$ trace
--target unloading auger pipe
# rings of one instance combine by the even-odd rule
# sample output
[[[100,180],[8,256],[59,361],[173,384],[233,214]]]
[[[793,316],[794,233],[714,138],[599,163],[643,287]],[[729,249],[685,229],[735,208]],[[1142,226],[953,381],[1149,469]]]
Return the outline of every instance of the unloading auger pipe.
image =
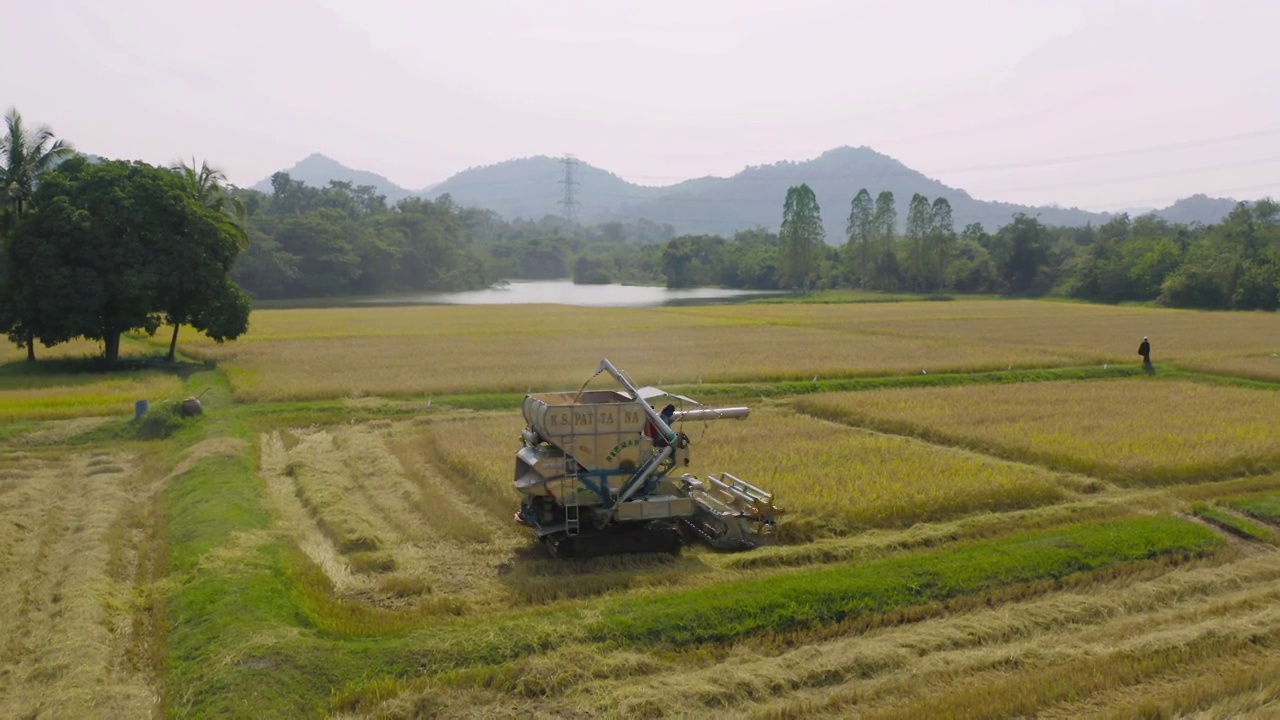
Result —
[[[648,478],[656,469],[664,461],[672,454],[673,450],[672,446],[665,446],[660,453],[656,454],[642,470],[623,491],[619,496],[616,504],[620,504],[626,501],[642,487]]]
[[[702,421],[724,419],[746,419],[751,411],[748,407],[731,407],[729,408],[704,408],[676,411],[673,416],[673,420],[690,421]],[[641,400],[639,391],[624,373],[607,359],[603,359],[596,373],[608,372],[631,393],[634,398]],[[675,438],[675,432],[647,402],[640,402],[641,408],[668,441],[672,442]]]
[[[727,408],[706,408],[678,411],[674,413],[673,419],[683,421],[702,421],[724,419],[744,419],[748,417],[750,409],[746,407],[731,407]]]
[[[673,430],[652,407],[640,397],[639,391],[627,377],[606,358],[601,361],[597,373],[607,371],[627,390],[631,393],[632,397],[639,401],[640,406],[665,440],[669,443],[675,442],[677,436]]]

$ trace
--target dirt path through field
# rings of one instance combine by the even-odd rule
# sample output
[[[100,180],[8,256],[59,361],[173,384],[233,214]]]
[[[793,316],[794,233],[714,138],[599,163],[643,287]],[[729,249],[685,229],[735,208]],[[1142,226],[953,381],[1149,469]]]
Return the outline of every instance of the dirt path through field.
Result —
[[[40,716],[145,718],[159,715],[159,696],[141,662],[137,644],[145,639],[134,637],[139,558],[145,554],[144,520],[154,486],[140,475],[137,459],[125,454],[96,451],[42,454],[12,451],[0,453],[0,717],[35,717]]]

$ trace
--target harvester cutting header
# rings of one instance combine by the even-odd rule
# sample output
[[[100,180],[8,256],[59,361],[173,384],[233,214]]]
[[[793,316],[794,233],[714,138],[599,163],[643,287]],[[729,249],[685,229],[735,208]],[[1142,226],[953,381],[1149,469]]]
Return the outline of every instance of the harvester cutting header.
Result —
[[[531,529],[557,557],[580,557],[622,553],[679,552],[686,538],[697,538],[718,550],[741,550],[772,542],[778,513],[772,495],[728,473],[699,478],[683,470],[690,465],[690,438],[677,429],[683,422],[747,418],[747,407],[710,408],[684,396],[672,395],[654,387],[638,388],[606,358],[591,379],[607,371],[622,386],[621,390],[585,390],[529,394],[522,403],[526,425],[516,457],[515,486],[524,498],[515,520]],[[651,404],[663,397],[680,402],[683,410],[669,403],[660,414]]]

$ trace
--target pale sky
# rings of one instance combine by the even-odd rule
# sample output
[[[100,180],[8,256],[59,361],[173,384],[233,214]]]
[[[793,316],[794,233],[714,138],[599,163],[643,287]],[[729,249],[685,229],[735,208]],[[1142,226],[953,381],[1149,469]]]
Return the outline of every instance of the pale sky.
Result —
[[[703,175],[729,176],[749,165],[808,159],[834,147],[867,145],[979,198],[1104,209],[1162,205],[1192,193],[1280,199],[1280,1],[1268,0],[636,0],[235,0],[4,0],[0,21],[0,102],[92,153],[164,164],[193,156],[222,167],[234,184],[249,185],[315,151],[417,189],[467,168],[519,157],[570,154],[636,182],[660,186]]]

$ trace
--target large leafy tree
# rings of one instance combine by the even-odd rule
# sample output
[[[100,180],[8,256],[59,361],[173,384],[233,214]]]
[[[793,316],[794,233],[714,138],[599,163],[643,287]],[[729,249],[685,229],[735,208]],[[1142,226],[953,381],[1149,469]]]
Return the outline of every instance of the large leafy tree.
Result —
[[[219,213],[194,199],[178,174],[141,163],[114,161],[92,164],[75,158],[47,175],[31,198],[41,211],[27,215],[17,227],[8,253],[19,298],[39,298],[33,324],[26,328],[48,346],[79,336],[102,341],[107,362],[118,360],[121,333],[137,328],[153,333],[164,316],[191,324],[218,341],[235,338],[247,329],[248,299],[227,278],[227,272],[240,248],[239,240]],[[177,310],[178,294],[191,306]]]
[[[784,203],[783,219],[779,235],[780,248],[779,263],[784,282],[791,287],[799,287],[808,292],[817,273],[821,251],[825,241],[825,233],[820,214],[820,208],[814,193],[807,184],[789,187]]]
[[[662,266],[668,288],[685,288],[711,284],[716,278],[716,265],[721,259],[726,242],[722,237],[714,235],[687,235],[674,238],[667,243],[662,254]]]
[[[16,108],[11,108],[5,116],[5,135],[0,141],[0,199],[4,200],[0,208],[0,230],[12,229],[30,207],[32,196],[42,176],[59,163],[74,155],[75,151],[69,143],[55,138],[51,129],[46,126],[28,128]],[[35,361],[34,340],[30,327],[38,321],[36,317],[21,314],[21,308],[35,309],[35,298],[18,298],[13,295],[17,288],[5,278],[0,277],[4,292],[0,300],[0,322],[9,329],[10,336],[27,347],[27,361]]]
[[[220,232],[193,234],[164,244],[160,260],[170,271],[159,276],[157,301],[162,320],[173,328],[167,358],[171,363],[175,360],[179,329],[184,323],[205,332],[216,340],[239,336],[247,329],[247,311],[241,324],[236,308],[249,305],[247,296],[227,278],[237,256],[247,246],[248,238],[244,225],[246,215],[243,203],[227,192],[224,172],[204,162],[196,170],[194,160],[191,165],[179,161],[169,168],[177,174],[188,197],[211,212],[206,216]]]
[[[1043,294],[1046,290],[1042,271],[1049,258],[1050,232],[1035,218],[1019,212],[1013,216],[1013,222],[1001,228],[993,238],[991,254],[1009,294],[1023,294],[1034,295]]]

